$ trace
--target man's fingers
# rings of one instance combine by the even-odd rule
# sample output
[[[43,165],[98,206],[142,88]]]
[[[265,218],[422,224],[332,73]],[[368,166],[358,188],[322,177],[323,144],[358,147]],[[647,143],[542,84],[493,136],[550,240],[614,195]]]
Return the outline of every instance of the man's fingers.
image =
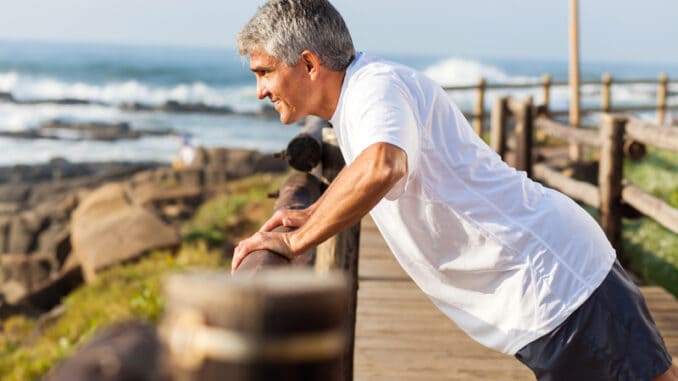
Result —
[[[240,244],[237,245],[239,246],[236,246],[232,260],[231,272],[232,274],[236,271],[240,264],[241,260],[242,253],[242,249]]]
[[[273,215],[273,216],[266,221],[259,230],[259,232],[268,232],[275,228],[276,227],[282,224],[283,216],[283,214],[281,210],[277,210]]]
[[[282,225],[286,227],[294,228],[295,227],[299,227],[301,224],[302,220],[298,218],[288,217],[287,217],[282,220]]]
[[[267,234],[259,232],[248,238],[239,242],[234,251],[234,254],[232,260],[232,265],[231,272],[234,273],[238,268],[246,256],[257,249],[261,247],[261,243],[265,238]]]

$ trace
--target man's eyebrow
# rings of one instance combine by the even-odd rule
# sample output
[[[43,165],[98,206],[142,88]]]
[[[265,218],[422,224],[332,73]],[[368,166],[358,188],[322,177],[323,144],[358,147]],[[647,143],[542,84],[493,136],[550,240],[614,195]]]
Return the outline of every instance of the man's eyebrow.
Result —
[[[272,67],[264,65],[259,65],[255,66],[250,66],[250,69],[252,72],[267,71],[272,69]]]

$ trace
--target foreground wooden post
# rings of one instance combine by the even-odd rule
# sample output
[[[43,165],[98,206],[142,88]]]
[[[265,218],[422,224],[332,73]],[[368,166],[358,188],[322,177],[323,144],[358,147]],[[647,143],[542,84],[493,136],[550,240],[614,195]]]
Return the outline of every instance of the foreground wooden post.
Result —
[[[496,96],[493,105],[491,112],[491,120],[490,143],[493,150],[499,154],[502,159],[504,159],[506,151],[506,143],[505,139],[506,125],[506,121],[508,116],[507,109],[507,98]]]
[[[528,97],[525,101],[521,103],[521,107],[519,113],[515,115],[516,123],[515,127],[516,147],[515,168],[526,172],[529,178],[532,174],[532,146],[533,124],[533,101],[532,97]]]
[[[353,380],[353,365],[355,334],[358,282],[358,272],[360,229],[360,221],[354,225],[317,246],[315,267],[317,272],[322,273],[335,270],[342,270],[348,278],[349,291],[345,309],[347,317],[346,332],[347,344],[344,351],[342,362],[342,380],[348,381]],[[323,158],[322,167],[323,177],[328,181],[333,181],[343,166],[344,162],[337,145],[334,129],[326,128],[323,132]]]
[[[664,73],[662,73],[659,78],[659,81],[657,95],[657,122],[660,127],[664,125],[667,108],[668,79],[668,76]]]
[[[346,302],[348,291],[345,277],[341,273],[317,274],[311,269],[288,269],[262,272],[253,277],[233,277],[220,273],[201,272],[173,275],[165,283],[165,313],[160,326],[160,335],[168,354],[168,359],[174,380],[198,381],[232,380],[237,381],[284,380],[341,380],[341,359],[345,345]]]
[[[604,73],[601,79],[602,80],[601,103],[601,111],[606,113],[611,111],[611,94],[612,76],[608,73]]]
[[[617,252],[617,256],[622,265],[628,265],[628,261],[623,254],[621,234],[622,230],[622,188],[624,152],[623,152],[626,118],[612,115],[604,114],[600,130],[601,142],[598,185],[600,193],[600,223],[604,232]]]
[[[483,129],[485,116],[484,109],[484,103],[486,83],[485,79],[481,78],[478,83],[477,88],[477,94],[475,108],[473,118],[473,123],[476,134],[482,138],[483,134]]]

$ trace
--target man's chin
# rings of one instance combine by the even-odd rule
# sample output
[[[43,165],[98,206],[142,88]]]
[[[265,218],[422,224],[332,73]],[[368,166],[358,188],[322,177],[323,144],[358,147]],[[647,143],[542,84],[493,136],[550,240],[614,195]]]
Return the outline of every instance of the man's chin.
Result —
[[[303,115],[299,116],[292,117],[281,114],[280,115],[280,122],[285,125],[289,125],[294,124],[298,122],[304,117]]]

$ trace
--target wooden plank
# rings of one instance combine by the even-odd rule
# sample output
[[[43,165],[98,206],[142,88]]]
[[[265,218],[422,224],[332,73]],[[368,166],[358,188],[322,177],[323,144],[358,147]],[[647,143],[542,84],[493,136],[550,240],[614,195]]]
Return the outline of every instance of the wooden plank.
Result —
[[[554,121],[546,117],[542,116],[535,119],[534,123],[534,127],[549,135],[568,141],[593,147],[600,147],[601,143],[598,131],[583,129],[576,129],[566,125]]]
[[[400,268],[371,219],[367,217],[362,222],[359,271],[360,275],[355,342],[354,380],[411,380],[418,381],[459,380],[530,380],[535,378],[531,372],[514,358],[485,348],[471,339],[433,305]],[[642,292],[670,351],[674,356],[678,355],[678,303],[674,297],[659,287],[642,287]],[[383,275],[394,275],[397,269],[398,278],[388,278]]]
[[[633,185],[625,185],[622,191],[622,199],[630,205],[647,216],[652,218],[661,225],[675,233],[678,234],[678,209],[674,208],[663,200],[646,193]]]
[[[473,379],[514,380],[534,379],[530,371],[513,358],[487,349],[473,341],[438,310],[407,276],[397,263],[371,219],[367,217],[362,222],[359,274],[361,279],[359,283],[354,366],[355,370],[354,380],[469,380]]]
[[[672,127],[661,127],[655,124],[649,123],[635,117],[630,117],[626,127],[626,131],[627,135],[640,142],[648,144],[664,150],[669,150],[674,152],[678,152],[678,128]]]
[[[544,164],[535,164],[533,170],[535,179],[543,182],[548,186],[558,190],[575,199],[583,202],[596,208],[600,206],[599,192],[597,186],[581,181],[575,180],[558,172]]]

